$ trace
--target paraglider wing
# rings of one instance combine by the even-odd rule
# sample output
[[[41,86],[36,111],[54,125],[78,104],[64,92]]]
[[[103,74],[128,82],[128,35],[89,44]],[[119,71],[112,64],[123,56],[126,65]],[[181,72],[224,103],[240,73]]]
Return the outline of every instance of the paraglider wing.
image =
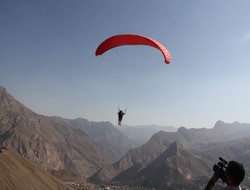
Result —
[[[160,43],[155,40],[145,36],[143,36],[132,34],[119,34],[121,35],[116,35],[109,38],[104,41],[100,44],[96,50],[96,56],[100,56],[101,55],[107,51],[111,49],[119,46],[128,45],[147,45],[155,48],[161,51],[164,57],[166,63],[169,64],[171,60],[171,56],[168,50]]]

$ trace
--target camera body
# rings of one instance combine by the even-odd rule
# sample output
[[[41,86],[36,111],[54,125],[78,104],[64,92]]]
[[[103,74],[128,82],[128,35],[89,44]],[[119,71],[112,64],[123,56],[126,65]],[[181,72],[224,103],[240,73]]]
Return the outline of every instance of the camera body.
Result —
[[[213,167],[213,171],[215,172],[215,176],[216,174],[224,183],[226,180],[225,171],[228,165],[228,162],[224,159],[221,157],[219,157],[220,162],[219,160],[218,164],[215,164]]]

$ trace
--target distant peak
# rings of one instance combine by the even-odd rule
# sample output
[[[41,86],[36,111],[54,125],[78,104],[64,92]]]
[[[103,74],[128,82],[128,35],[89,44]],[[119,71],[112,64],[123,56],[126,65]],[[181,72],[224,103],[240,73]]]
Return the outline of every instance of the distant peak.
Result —
[[[186,132],[187,130],[188,129],[184,127],[180,127],[177,132]]]
[[[214,128],[218,128],[225,127],[226,123],[222,122],[224,121],[218,120],[215,124]]]
[[[184,127],[180,127],[177,132],[177,133],[183,137],[183,138],[187,140],[191,140],[192,138],[192,133],[191,135],[190,130]]]
[[[4,87],[0,85],[0,93],[5,92],[6,92],[6,88],[4,88]]]
[[[8,94],[6,90],[6,88],[4,88],[4,87],[0,85],[0,101],[4,99],[3,98],[7,96]]]
[[[181,144],[176,141],[172,143],[171,143],[168,148],[167,148],[165,152],[165,156],[169,156],[167,157],[172,156],[176,156],[178,154],[179,150],[183,149],[183,145]]]

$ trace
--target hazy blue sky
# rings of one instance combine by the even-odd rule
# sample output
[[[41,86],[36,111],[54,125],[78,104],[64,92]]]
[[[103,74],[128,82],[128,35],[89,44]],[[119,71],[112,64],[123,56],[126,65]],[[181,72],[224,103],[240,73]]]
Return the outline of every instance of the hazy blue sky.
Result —
[[[50,116],[55,115],[67,118],[74,118],[81,117],[93,121],[109,121],[116,125],[117,119],[117,107],[128,108],[124,123],[130,125],[141,125],[148,124],[169,125],[177,127],[184,126],[188,128],[213,127],[216,121],[232,122],[236,121],[250,123],[250,0],[211,0],[207,1],[195,0],[130,0],[125,1],[117,0],[0,0],[0,84],[19,101],[37,113]],[[111,36],[123,33],[132,33],[148,36],[157,40],[167,47],[172,56],[172,61],[168,66],[159,50],[146,46],[125,46],[110,50],[100,57],[95,57],[95,50],[102,41]]]

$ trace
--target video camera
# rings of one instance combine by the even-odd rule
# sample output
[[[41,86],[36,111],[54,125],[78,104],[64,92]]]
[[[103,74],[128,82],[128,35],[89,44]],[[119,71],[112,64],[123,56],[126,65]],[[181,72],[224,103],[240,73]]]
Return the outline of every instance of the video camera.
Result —
[[[213,166],[213,170],[218,177],[221,178],[221,179],[224,183],[226,180],[225,171],[228,165],[228,162],[224,159],[221,157],[219,157],[220,162],[219,160],[218,164],[216,164]]]

